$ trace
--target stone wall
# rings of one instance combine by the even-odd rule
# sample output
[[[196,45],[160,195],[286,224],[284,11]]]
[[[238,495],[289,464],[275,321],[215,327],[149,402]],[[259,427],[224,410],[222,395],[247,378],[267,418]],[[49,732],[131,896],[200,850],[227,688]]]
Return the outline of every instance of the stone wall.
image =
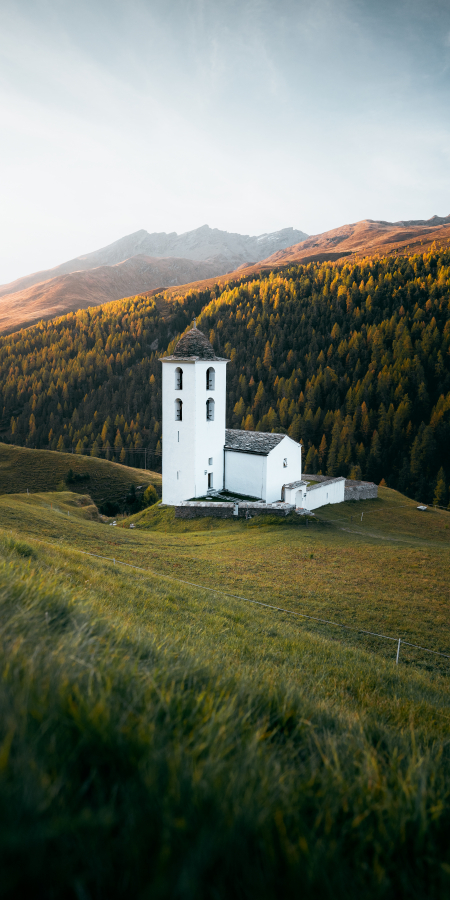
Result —
[[[252,517],[256,515],[266,515],[285,516],[294,510],[294,506],[290,504],[279,503],[269,504],[243,502],[238,504],[238,516],[234,515],[235,503],[231,502],[204,502],[184,501],[175,507],[175,518],[191,519],[199,517],[230,518],[241,518]]]
[[[377,499],[378,495],[378,489],[376,484],[370,482],[366,482],[350,480],[346,480],[345,485],[345,493],[344,498],[346,501],[351,500],[360,500]]]

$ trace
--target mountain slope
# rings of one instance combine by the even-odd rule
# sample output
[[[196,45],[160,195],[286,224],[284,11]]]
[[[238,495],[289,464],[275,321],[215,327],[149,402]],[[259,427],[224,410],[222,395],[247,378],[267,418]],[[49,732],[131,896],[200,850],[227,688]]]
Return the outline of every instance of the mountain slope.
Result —
[[[249,265],[245,264],[217,279],[209,278],[183,286],[185,292],[192,290],[205,291],[214,288],[217,280],[222,287],[228,283],[282,269],[293,264],[316,262],[334,262],[348,258],[352,260],[362,257],[381,257],[387,255],[401,255],[412,252],[422,252],[435,243],[444,247],[450,245],[450,217],[433,217],[429,220],[414,220],[410,222],[391,223],[371,220],[363,220],[356,223],[345,225],[317,235],[311,236],[295,245],[277,251],[260,261]],[[174,286],[167,291],[167,295],[174,296],[181,292]]]
[[[56,277],[0,298],[0,332],[6,333],[31,324],[39,320],[50,318],[80,309],[96,306],[131,295],[152,291],[164,285],[181,285],[199,278],[211,277],[226,271],[226,262],[220,268],[218,263],[174,258],[152,258],[142,255],[111,266],[100,266],[90,271],[80,271]]]
[[[336,258],[353,255],[363,256],[410,251],[416,250],[423,246],[427,246],[436,241],[450,242],[450,216],[435,222],[440,217],[435,217],[427,222],[423,221],[399,223],[378,222],[369,219],[336,228],[322,234],[312,236],[286,249],[280,249],[263,261],[263,266],[284,265],[293,262],[301,262],[314,257],[318,258],[324,254],[335,254]]]
[[[143,229],[101,249],[66,262],[51,269],[31,274],[0,287],[0,332],[8,332],[31,324],[36,321],[77,309],[100,304],[157,288],[183,284],[213,276],[220,276],[242,264],[257,261],[306,237],[305,233],[291,228],[255,237],[222,231],[205,226],[183,234],[148,233]]]
[[[130,298],[65,317],[0,340],[0,429],[4,441],[27,446],[100,454],[135,465],[144,464],[142,446],[155,453],[161,450],[161,368],[157,353],[172,352],[178,336],[189,327],[194,315],[219,355],[231,359],[227,369],[227,427],[286,432],[305,445],[305,470],[381,481],[423,501],[447,505],[449,500],[450,390],[450,251],[434,251],[408,256],[292,266],[286,272],[250,278],[216,290],[192,291],[177,298],[163,296]]]
[[[292,228],[286,228],[280,231],[255,237],[225,232],[206,225],[192,231],[179,235],[175,232],[171,233],[149,233],[143,229],[91,253],[80,256],[53,268],[28,275],[0,287],[0,297],[24,290],[35,284],[78,271],[88,271],[97,267],[115,265],[135,256],[166,257],[174,257],[199,261],[213,259],[218,262],[221,271],[228,271],[242,263],[264,259],[268,255],[298,242],[307,237],[305,233]]]

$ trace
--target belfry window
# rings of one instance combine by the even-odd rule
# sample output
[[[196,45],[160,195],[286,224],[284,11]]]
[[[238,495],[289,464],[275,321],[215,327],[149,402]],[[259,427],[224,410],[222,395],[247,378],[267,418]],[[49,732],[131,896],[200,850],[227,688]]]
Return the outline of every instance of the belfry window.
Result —
[[[181,368],[177,367],[175,371],[175,390],[182,390],[183,386],[183,372]]]
[[[175,403],[175,420],[178,421],[182,421],[182,407],[183,405],[181,400],[176,400]]]
[[[213,399],[209,398],[206,403],[206,417],[207,421],[214,421],[214,411],[215,403]]]
[[[206,389],[209,391],[215,390],[215,371],[213,367],[209,367],[206,372]]]

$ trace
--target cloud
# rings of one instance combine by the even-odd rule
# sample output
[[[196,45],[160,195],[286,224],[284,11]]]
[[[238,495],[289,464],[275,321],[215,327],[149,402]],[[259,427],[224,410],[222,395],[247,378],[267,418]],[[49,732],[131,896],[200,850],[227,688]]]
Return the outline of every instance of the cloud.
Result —
[[[204,224],[255,234],[292,224],[312,233],[363,217],[393,219],[420,217],[450,208],[448,165],[449,128],[442,114],[450,99],[447,67],[450,30],[450,9],[446,3],[405,0],[232,0],[78,0],[77,4],[63,0],[3,0],[0,9],[1,33],[0,94],[4,111],[0,141],[3,267],[1,281],[91,250],[136,229],[183,231]]]

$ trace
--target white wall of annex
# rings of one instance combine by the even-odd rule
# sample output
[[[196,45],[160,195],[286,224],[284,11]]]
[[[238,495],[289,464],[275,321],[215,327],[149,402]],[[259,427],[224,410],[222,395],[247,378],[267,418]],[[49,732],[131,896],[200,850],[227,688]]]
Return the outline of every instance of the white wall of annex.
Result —
[[[270,452],[267,458],[267,474],[266,495],[265,499],[268,504],[280,500],[283,485],[295,481],[301,480],[301,445],[291,439],[286,435],[281,442],[274,448]],[[285,458],[287,461],[287,466],[283,466]]]
[[[284,498],[285,502],[291,504],[295,505],[299,507],[303,505],[301,501],[303,495],[306,499],[307,486],[307,482],[297,483],[295,488],[285,488],[284,494]]]
[[[345,477],[331,482],[325,482],[306,491],[306,497],[305,499],[300,489],[297,493],[296,500],[296,506],[305,508],[311,511],[329,504],[334,504],[344,502],[345,482]]]
[[[230,491],[259,498],[264,500],[266,491],[266,456],[227,450],[225,452],[225,488]]]

